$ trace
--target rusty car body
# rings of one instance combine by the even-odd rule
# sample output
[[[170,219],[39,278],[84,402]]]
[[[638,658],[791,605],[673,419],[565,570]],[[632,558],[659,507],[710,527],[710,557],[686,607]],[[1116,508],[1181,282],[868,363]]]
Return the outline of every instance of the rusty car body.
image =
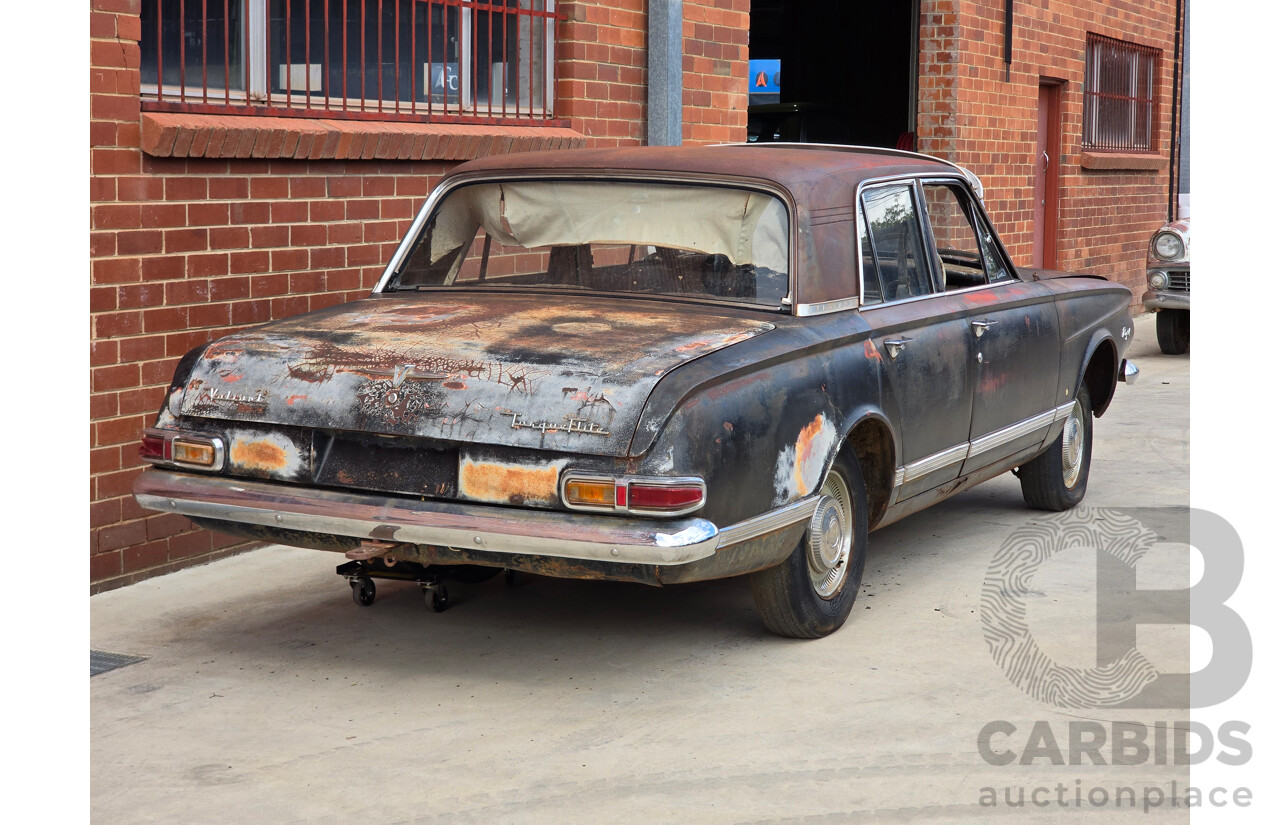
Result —
[[[1156,312],[1157,339],[1161,351],[1166,354],[1177,355],[1185,353],[1190,347],[1190,217],[1167,223],[1153,234],[1148,247],[1146,277],[1148,288],[1141,299],[1145,310]]]
[[[862,579],[868,532],[1016,467],[1031,506],[1064,510],[1085,495],[1094,418],[1106,412],[1119,378],[1137,373],[1123,358],[1131,333],[1128,291],[1101,278],[1015,268],[982,209],[980,185],[968,171],[936,158],[892,150],[775,145],[558,151],[496,157],[461,165],[435,188],[369,297],[232,334],[184,356],[142,452],[152,464],[133,488],[140,503],[234,535],[348,554],[344,571],[360,604],[373,601],[373,577],[413,578],[442,608],[442,572],[500,570],[664,585],[748,574],[763,622],[782,636],[819,637],[838,629],[848,616]]]

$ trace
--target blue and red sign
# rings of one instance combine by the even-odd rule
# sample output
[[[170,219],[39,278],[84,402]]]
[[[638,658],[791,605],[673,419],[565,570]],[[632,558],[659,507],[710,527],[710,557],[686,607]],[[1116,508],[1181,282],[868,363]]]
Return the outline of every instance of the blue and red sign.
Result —
[[[749,64],[749,71],[750,75],[749,94],[780,94],[780,79],[781,63],[780,59],[750,59]]]

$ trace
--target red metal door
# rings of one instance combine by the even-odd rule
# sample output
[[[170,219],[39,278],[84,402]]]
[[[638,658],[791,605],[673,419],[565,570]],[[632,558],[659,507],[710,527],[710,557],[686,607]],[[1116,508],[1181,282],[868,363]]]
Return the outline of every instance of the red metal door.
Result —
[[[1034,241],[1032,266],[1051,269],[1057,267],[1058,227],[1058,200],[1060,161],[1060,97],[1062,84],[1042,81],[1039,88],[1036,156],[1034,162]]]

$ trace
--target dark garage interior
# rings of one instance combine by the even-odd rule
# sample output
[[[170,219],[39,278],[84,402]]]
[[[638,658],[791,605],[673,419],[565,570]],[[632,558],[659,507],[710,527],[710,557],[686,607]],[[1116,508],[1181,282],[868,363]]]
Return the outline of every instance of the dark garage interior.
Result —
[[[910,139],[903,137],[914,129],[918,0],[752,0],[749,55],[752,60],[781,60],[779,87],[777,94],[753,94],[749,111],[750,140],[780,140],[894,147]]]

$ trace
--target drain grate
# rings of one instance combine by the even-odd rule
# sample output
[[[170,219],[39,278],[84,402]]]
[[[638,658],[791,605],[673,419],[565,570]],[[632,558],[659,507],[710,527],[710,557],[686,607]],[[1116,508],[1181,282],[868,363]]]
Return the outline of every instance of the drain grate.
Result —
[[[102,673],[144,661],[148,658],[144,656],[135,656],[95,650],[90,650],[91,678]]]

